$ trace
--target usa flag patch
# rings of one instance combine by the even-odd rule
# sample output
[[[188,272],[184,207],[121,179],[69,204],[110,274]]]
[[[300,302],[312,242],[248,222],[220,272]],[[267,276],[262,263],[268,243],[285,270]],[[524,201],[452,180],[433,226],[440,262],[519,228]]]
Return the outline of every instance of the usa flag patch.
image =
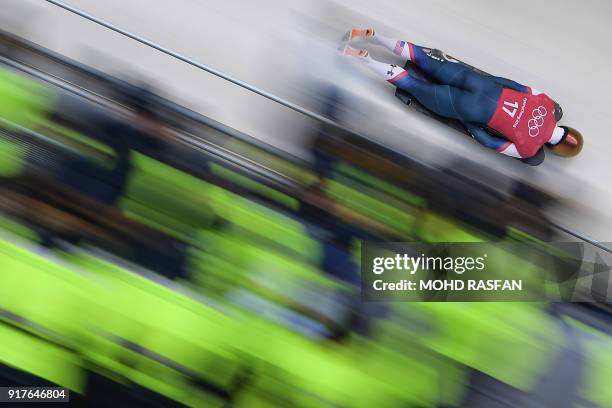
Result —
[[[406,42],[402,40],[398,40],[396,43],[395,47],[393,52],[397,55],[401,55],[402,51],[406,44]]]

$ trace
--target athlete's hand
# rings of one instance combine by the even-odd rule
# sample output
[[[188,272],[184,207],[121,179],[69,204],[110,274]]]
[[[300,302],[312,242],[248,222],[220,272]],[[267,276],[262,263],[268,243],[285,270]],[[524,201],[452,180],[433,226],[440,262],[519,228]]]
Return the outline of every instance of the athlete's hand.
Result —
[[[540,148],[537,153],[533,156],[528,158],[524,158],[520,159],[522,162],[531,166],[537,166],[544,162],[545,158],[545,153],[543,148]]]

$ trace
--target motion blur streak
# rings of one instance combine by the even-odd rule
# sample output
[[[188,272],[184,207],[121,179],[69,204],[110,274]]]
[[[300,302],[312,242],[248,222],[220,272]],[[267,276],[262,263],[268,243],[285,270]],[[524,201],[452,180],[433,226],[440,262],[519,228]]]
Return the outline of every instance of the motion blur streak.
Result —
[[[0,36],[0,386],[59,385],[71,389],[71,401],[96,406],[379,407],[543,407],[612,406],[612,349],[608,282],[575,292],[574,300],[599,300],[586,303],[362,303],[359,270],[361,241],[482,242],[525,242],[547,251],[546,242],[578,240],[555,226],[547,213],[551,207],[563,208],[566,201],[543,188],[441,149],[423,141],[407,155],[389,147],[363,110],[368,98],[348,90],[348,82],[328,80],[332,71],[350,74],[327,43],[357,11],[322,2],[324,10],[336,10],[325,19],[304,11],[295,32],[310,52],[297,58],[312,69],[290,82],[288,98],[327,119],[322,123],[303,118],[289,120],[268,105],[248,99],[250,112],[269,124],[270,138],[253,137],[248,125],[237,130],[213,115],[193,111],[169,98],[152,81],[123,79],[125,74],[76,61],[22,38],[23,26]],[[445,158],[444,164],[424,160],[433,149]],[[568,243],[568,252],[590,246]],[[284,147],[300,139],[300,146]]]

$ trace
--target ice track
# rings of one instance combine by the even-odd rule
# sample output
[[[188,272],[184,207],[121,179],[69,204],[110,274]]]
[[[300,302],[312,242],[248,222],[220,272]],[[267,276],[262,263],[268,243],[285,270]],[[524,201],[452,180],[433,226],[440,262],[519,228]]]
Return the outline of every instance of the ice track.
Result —
[[[355,108],[350,124],[401,151],[410,152],[425,160],[444,163],[448,158],[447,150],[469,157],[504,172],[525,179],[566,199],[572,208],[552,211],[550,215],[561,223],[603,241],[612,241],[612,181],[609,100],[612,95],[612,55],[607,44],[612,35],[612,4],[605,0],[570,2],[516,0],[512,2],[477,0],[390,1],[341,0],[336,2],[303,0],[175,0],[171,1],[151,0],[67,0],[67,3],[270,92],[309,107],[317,91],[312,86],[323,78],[354,93]],[[497,157],[456,132],[419,115],[408,112],[393,96],[393,89],[358,66],[337,56],[334,49],[344,30],[352,26],[373,26],[387,35],[442,49],[488,72],[508,77],[545,91],[564,106],[564,123],[581,130],[585,137],[585,148],[579,157],[568,160],[548,155],[546,162],[538,168],[529,168],[516,161]],[[125,73],[153,82],[160,92],[195,110],[298,155],[307,157],[306,140],[311,120],[178,61],[39,0],[4,0],[0,16],[1,26],[36,43],[113,74]],[[376,58],[395,61],[392,55],[373,49]],[[304,125],[301,132],[294,131],[298,125]],[[432,146],[422,147],[428,140]]]

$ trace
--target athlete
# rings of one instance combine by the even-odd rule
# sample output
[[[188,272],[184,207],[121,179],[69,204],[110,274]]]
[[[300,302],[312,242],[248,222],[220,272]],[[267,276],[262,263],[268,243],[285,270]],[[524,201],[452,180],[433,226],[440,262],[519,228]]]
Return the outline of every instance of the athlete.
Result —
[[[387,38],[370,29],[351,29],[343,38],[347,44],[341,49],[344,55],[357,57],[373,71],[397,87],[410,93],[427,109],[441,116],[461,121],[473,138],[483,145],[505,155],[521,159],[540,157],[534,164],[539,164],[544,158],[542,146],[546,145],[561,154],[581,147],[581,136],[568,127],[558,126],[555,116],[555,102],[546,94],[508,79],[479,73],[446,55],[442,58],[430,49],[418,46],[407,41]],[[373,60],[366,49],[357,49],[348,45],[363,41],[382,46],[413,63],[438,83],[428,82],[418,78],[402,67]]]

